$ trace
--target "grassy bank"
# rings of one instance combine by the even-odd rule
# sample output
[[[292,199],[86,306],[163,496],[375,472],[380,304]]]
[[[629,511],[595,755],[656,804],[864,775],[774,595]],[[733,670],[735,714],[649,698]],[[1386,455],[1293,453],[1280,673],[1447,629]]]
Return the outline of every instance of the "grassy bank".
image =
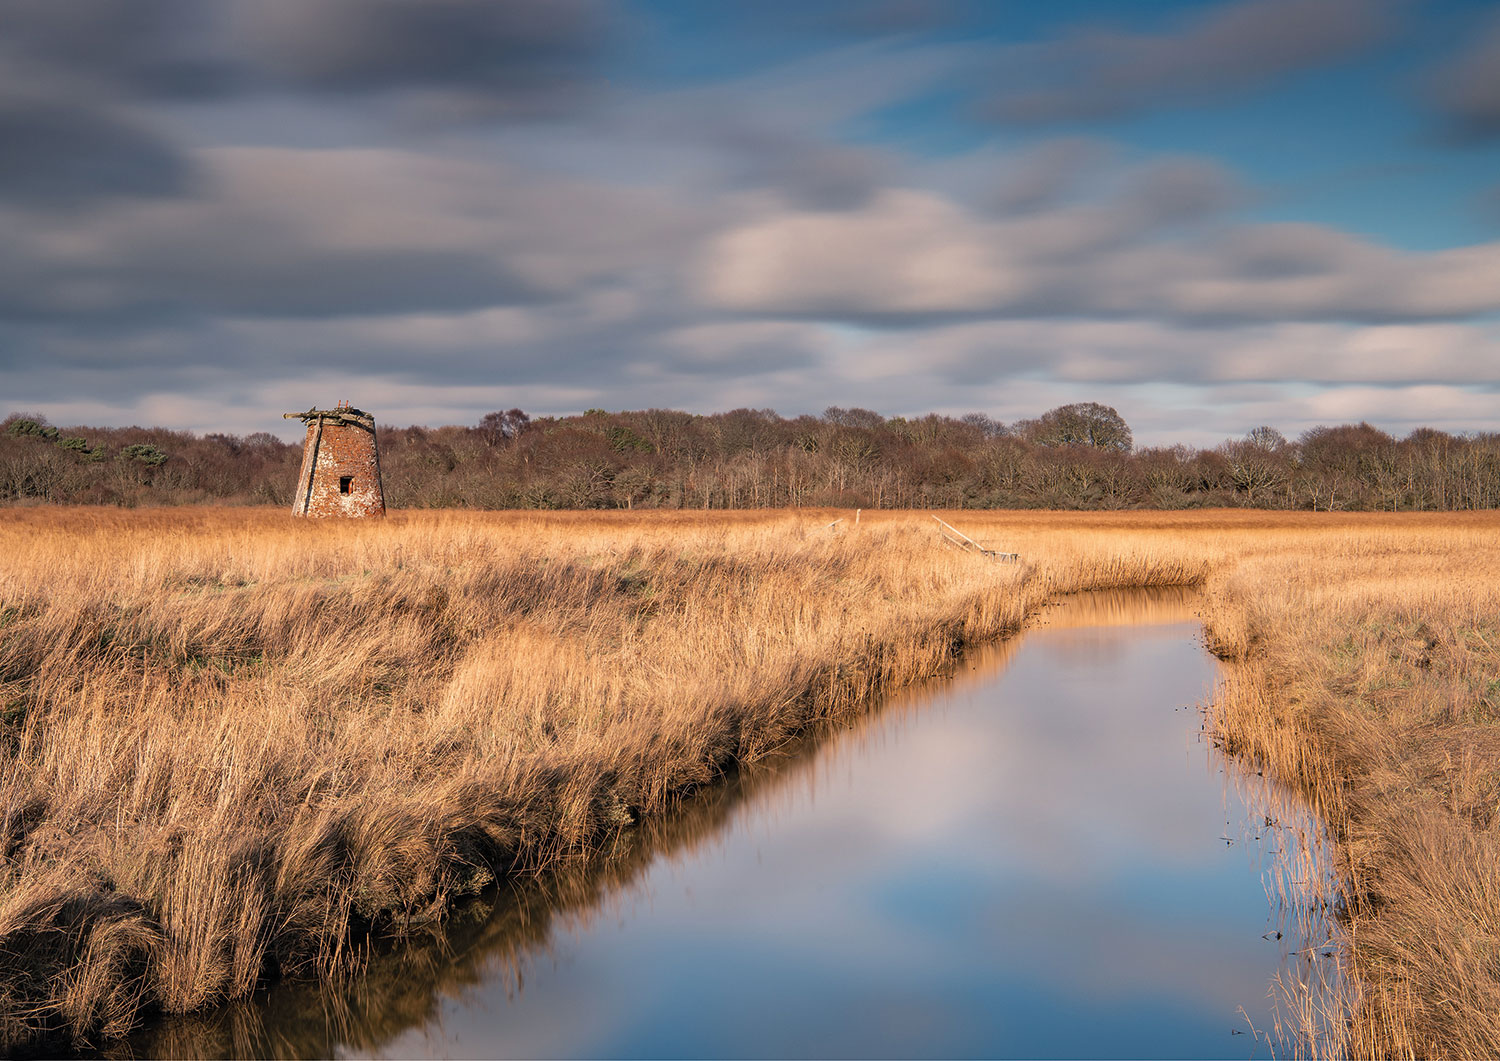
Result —
[[[43,1034],[102,1040],[157,1012],[181,1012],[245,994],[265,978],[332,972],[364,933],[403,933],[441,914],[449,900],[507,872],[587,859],[635,822],[653,823],[685,793],[772,752],[810,722],[856,713],[883,690],[941,670],[959,645],[1012,632],[1042,599],[1071,590],[1207,582],[1206,630],[1233,675],[1214,716],[1220,740],[1315,798],[1337,833],[1351,899],[1352,1024],[1324,1047],[1367,1055],[1500,1055],[1500,835],[1500,702],[1499,517],[1263,513],[964,513],[953,521],[990,546],[1023,553],[1025,565],[995,565],[941,545],[928,515],[886,512],[827,526],[838,513],[402,514],[370,524],[306,524],[264,510],[46,510],[0,512],[0,1043],[14,1047]]]
[[[449,900],[509,872],[586,856],[610,836],[740,763],[763,757],[808,723],[857,711],[881,690],[940,670],[963,643],[1005,635],[1049,592],[1119,583],[1181,583],[1207,574],[1204,556],[1156,554],[1109,531],[1062,547],[1040,568],[995,565],[943,546],[924,517],[867,521],[856,531],[814,515],[649,516],[420,514],[361,524],[301,522],[263,510],[46,510],[0,514],[0,702],[5,706],[0,785],[0,1041],[15,1046],[40,1036],[111,1037],[155,1011],[180,1012],[246,994],[268,976],[325,974],[347,959],[350,942],[367,931],[394,932],[440,915]]]
[[[1235,662],[1234,678],[1218,708],[1221,736],[1229,750],[1258,759],[1314,797],[1339,838],[1340,875],[1346,879],[1352,1021],[1324,1049],[1330,1055],[1394,1057],[1500,1057],[1500,534],[1500,520],[1487,516],[1446,523],[1361,524],[1336,540],[1310,547],[1292,540],[1250,555],[1215,582],[1208,628],[1219,652]]]

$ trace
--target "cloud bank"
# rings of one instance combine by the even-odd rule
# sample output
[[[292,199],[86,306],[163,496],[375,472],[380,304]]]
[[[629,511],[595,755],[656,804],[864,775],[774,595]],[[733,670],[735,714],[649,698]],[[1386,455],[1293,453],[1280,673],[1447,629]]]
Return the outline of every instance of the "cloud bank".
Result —
[[[1008,421],[1075,399],[1108,401],[1127,413],[1143,439],[1208,442],[1265,421],[1293,430],[1324,415],[1454,427],[1499,427],[1490,397],[1500,382],[1500,241],[1413,248],[1321,218],[1257,217],[1268,191],[1214,152],[1135,144],[1111,134],[1112,120],[1244,99],[1393,46],[1406,9],[1368,0],[1244,0],[1156,15],[1102,8],[1076,24],[1049,24],[1027,39],[966,21],[986,12],[814,3],[802,17],[707,25],[685,40],[668,7],[583,0],[94,0],[0,0],[0,226],[0,365],[10,403],[68,420],[253,430],[331,387],[397,420],[472,421],[489,408],[774,407],[791,414],[840,403],[899,413],[983,410]],[[1500,23],[1490,24],[1411,96],[1472,143],[1500,132]]]

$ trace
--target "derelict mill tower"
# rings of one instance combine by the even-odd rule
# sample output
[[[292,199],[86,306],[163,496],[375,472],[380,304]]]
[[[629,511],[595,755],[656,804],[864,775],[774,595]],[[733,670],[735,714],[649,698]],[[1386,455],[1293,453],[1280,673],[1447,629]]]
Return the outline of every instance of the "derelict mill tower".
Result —
[[[384,516],[385,510],[373,416],[342,402],[333,410],[310,409],[305,412],[284,414],[284,418],[300,418],[307,426],[300,473],[292,508],[293,515],[311,517],[357,517]]]

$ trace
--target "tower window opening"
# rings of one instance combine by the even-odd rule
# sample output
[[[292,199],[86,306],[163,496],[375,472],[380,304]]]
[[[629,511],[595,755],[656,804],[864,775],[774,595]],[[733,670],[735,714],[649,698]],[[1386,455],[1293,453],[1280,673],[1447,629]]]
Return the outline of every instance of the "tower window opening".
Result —
[[[350,494],[352,490],[352,485],[353,477],[349,476],[342,476],[339,481],[339,489],[341,494],[346,495]]]

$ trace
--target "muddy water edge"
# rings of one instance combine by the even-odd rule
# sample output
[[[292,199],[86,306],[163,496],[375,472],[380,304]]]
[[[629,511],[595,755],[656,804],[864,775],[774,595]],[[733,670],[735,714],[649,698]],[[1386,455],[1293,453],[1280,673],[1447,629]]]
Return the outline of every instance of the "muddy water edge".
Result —
[[[277,1057],[382,1056],[569,1057],[810,1056],[1261,1057],[1299,1052],[1292,1025],[1332,1008],[1337,985],[1338,932],[1322,903],[1326,840],[1317,819],[1287,791],[1217,752],[1205,736],[1202,708],[1223,676],[1200,644],[1195,596],[1186,590],[1078,594],[1051,607],[1020,637],[970,653],[946,677],[904,690],[855,725],[816,734],[684,802],[679,811],[622,833],[610,857],[502,885],[428,930],[370,955],[358,973],[328,984],[279,983],[250,1001],[166,1022],[104,1051],[111,1055]]]

